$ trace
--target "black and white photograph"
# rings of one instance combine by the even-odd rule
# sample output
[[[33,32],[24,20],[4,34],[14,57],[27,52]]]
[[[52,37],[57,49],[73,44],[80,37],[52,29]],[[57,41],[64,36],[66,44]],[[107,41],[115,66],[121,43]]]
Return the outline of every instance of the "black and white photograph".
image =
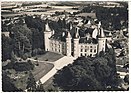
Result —
[[[1,69],[2,85],[1,87],[3,92],[75,92],[108,91],[120,91],[124,92],[129,91],[129,26],[129,1],[79,1],[36,1],[24,1],[1,1]]]

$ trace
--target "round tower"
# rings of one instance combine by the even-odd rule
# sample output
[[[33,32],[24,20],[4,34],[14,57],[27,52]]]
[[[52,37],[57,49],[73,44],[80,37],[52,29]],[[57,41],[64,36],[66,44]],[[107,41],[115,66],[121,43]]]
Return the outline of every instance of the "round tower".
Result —
[[[102,52],[100,51],[105,51],[106,39],[104,33],[103,28],[101,28],[99,29],[98,40],[98,53]]]
[[[73,55],[76,59],[79,55],[79,28],[76,28],[76,31],[75,36],[73,40],[74,44],[74,53]]]
[[[71,46],[71,39],[72,39],[69,31],[67,32],[66,43],[66,54],[67,56],[71,56],[71,49],[72,51]]]
[[[51,37],[52,33],[52,32],[49,26],[48,21],[45,26],[44,37],[44,39],[45,51],[49,51],[50,49],[50,42],[49,38]]]

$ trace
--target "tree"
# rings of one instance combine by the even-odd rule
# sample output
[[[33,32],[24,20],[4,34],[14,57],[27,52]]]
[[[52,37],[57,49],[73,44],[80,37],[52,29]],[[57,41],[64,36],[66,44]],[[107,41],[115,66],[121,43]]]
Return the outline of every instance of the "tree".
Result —
[[[10,37],[6,37],[3,33],[2,35],[2,61],[4,61],[11,58],[11,54],[13,49],[12,39]]]
[[[38,92],[44,92],[45,91],[43,85],[41,81],[39,79],[38,84],[36,90]]]
[[[27,88],[26,86],[27,91],[36,91],[36,82],[34,77],[32,73],[31,72],[30,70],[29,76],[27,82]]]
[[[126,75],[124,78],[125,83],[128,83],[129,85],[129,75]]]
[[[43,48],[44,44],[43,46],[44,41],[43,32],[38,30],[39,29],[31,28],[32,34],[32,38],[33,36],[32,41],[32,52],[34,49]],[[43,41],[43,42],[42,43],[42,41]]]
[[[106,90],[107,88],[107,86],[114,86],[113,84],[117,84],[115,86],[119,86],[118,85],[117,83],[113,83],[114,81],[119,81],[116,75],[116,69],[110,66],[112,65],[108,64],[111,63],[116,62],[113,60],[115,60],[112,54],[113,52],[113,50],[111,50],[110,49],[109,54],[102,55],[100,58],[99,56],[95,58],[87,57],[88,58],[82,57],[80,57],[73,62],[75,63],[68,65],[69,66],[63,68],[63,69],[57,72],[59,73],[55,75],[54,83],[56,87],[61,87],[59,88],[65,91],[72,91],[81,90],[85,91],[90,90]],[[110,59],[110,60],[108,59],[109,57]],[[109,62],[112,61],[113,61],[113,62]],[[110,83],[111,81],[112,83]]]
[[[11,31],[13,34],[12,40],[13,46],[14,50],[13,48],[15,54],[18,56],[22,57],[24,53],[26,53],[29,52],[27,53],[31,52],[31,49],[32,45],[31,47],[31,42],[32,36],[31,38],[32,34],[31,36],[32,33],[29,28],[28,28],[25,26],[18,25],[14,26],[11,30]]]
[[[23,90],[19,89],[15,86],[10,78],[10,77],[7,76],[7,72],[6,74],[3,70],[2,75],[2,90],[5,92],[16,92],[21,91]]]
[[[11,62],[14,63],[17,61],[17,58],[13,51],[11,53]]]

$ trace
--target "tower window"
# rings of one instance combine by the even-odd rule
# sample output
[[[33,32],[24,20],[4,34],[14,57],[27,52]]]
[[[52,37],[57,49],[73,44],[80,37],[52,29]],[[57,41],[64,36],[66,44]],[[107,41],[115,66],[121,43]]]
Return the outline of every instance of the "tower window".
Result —
[[[92,46],[89,47],[92,48]]]
[[[81,49],[81,52],[83,52],[83,49]]]
[[[96,52],[96,49],[94,49],[94,52]]]
[[[90,52],[92,52],[92,49],[90,49]]]
[[[84,56],[82,54],[81,52],[81,56]]]
[[[85,52],[87,52],[87,49],[85,49]]]

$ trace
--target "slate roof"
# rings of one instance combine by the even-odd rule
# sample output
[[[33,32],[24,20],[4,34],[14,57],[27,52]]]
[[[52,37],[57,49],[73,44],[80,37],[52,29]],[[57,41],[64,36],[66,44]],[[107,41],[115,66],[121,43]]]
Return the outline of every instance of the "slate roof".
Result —
[[[89,43],[96,44],[98,43],[98,40],[93,38],[88,39],[85,37],[86,38],[81,38],[79,39],[79,43],[88,43],[91,44]]]
[[[62,31],[58,33],[56,33],[49,38],[52,39],[59,40],[65,42],[66,41],[67,33],[66,31]],[[64,32],[64,36],[63,34]]]

